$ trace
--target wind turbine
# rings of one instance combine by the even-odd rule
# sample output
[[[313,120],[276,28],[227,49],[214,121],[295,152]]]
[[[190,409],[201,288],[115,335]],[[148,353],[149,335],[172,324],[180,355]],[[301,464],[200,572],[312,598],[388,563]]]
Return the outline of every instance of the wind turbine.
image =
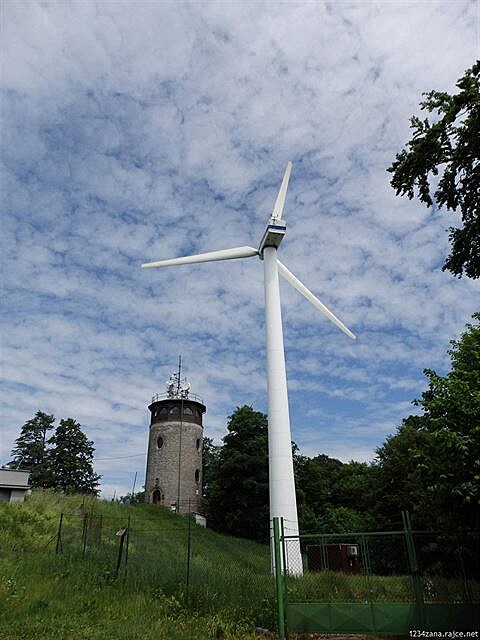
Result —
[[[290,161],[287,166],[272,214],[269,220],[258,249],[246,246],[141,264],[143,268],[154,268],[206,262],[254,257],[258,256],[264,263],[265,316],[267,348],[268,425],[269,471],[270,519],[283,516],[286,534],[295,536],[299,534],[293,465],[285,361],[278,274],[282,275],[285,279],[350,338],[355,339],[355,335],[303,284],[277,259],[277,250],[286,232],[286,223],[282,217],[292,165]],[[286,568],[289,573],[300,575],[303,571],[299,540],[291,540],[287,548]]]

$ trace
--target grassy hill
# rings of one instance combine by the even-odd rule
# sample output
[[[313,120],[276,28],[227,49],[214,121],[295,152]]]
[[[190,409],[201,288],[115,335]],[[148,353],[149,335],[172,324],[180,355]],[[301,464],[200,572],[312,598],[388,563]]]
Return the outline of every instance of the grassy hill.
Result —
[[[212,638],[253,639],[256,624],[273,628],[275,615],[273,582],[270,572],[269,548],[265,546],[221,535],[197,526],[188,519],[150,505],[124,506],[81,497],[36,491],[21,505],[0,504],[0,639],[5,640],[111,640]],[[120,570],[116,572],[120,539],[116,532],[128,525],[129,529],[128,546],[125,540]],[[59,521],[63,512],[61,539],[56,555]]]
[[[0,504],[0,640],[7,640],[207,640],[251,640],[262,637],[255,633],[256,626],[275,629],[275,605],[274,582],[270,572],[270,552],[268,546],[218,534],[198,526],[191,519],[151,505],[126,506],[51,492],[36,491],[21,505]],[[302,577],[288,577],[286,582],[289,602],[413,602],[412,577],[408,570],[367,574],[347,574],[336,571],[308,572]],[[430,603],[463,602],[467,586],[473,602],[479,601],[480,585],[477,580],[453,575],[444,576],[429,562],[423,583],[425,601]],[[417,542],[420,559],[437,558],[438,544],[420,537]],[[371,547],[373,559],[388,559],[391,548],[379,537],[380,547]],[[124,539],[123,554],[119,565],[120,531],[126,528],[130,534]],[[397,545],[394,555],[398,562],[402,548]]]

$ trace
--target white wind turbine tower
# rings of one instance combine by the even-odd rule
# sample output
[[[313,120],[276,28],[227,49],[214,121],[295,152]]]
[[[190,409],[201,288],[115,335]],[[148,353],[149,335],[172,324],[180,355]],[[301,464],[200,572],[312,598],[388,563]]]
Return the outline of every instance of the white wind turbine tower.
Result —
[[[271,217],[269,220],[258,249],[246,246],[142,264],[142,268],[153,268],[251,257],[258,256],[264,263],[265,314],[267,347],[268,427],[270,512],[270,521],[275,517],[283,517],[285,524],[285,534],[294,536],[299,534],[294,478],[285,362],[278,272],[312,304],[323,313],[350,338],[355,339],[355,335],[306,287],[277,259],[277,250],[286,232],[286,223],[282,218],[286,195],[292,165],[290,161],[287,166]],[[299,541],[290,541],[286,563],[288,572],[297,575],[303,572]]]

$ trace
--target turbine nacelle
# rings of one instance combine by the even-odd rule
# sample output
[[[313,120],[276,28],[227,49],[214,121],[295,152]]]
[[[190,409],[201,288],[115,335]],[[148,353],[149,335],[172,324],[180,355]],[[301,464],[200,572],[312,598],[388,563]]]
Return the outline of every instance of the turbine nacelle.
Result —
[[[259,256],[263,261],[263,252],[264,248],[270,246],[278,248],[286,232],[286,223],[282,218],[288,186],[290,176],[292,167],[292,163],[288,162],[276,200],[273,211],[261,241],[258,250]]]
[[[263,252],[264,248],[270,246],[278,248],[286,232],[286,223],[283,219],[278,219],[271,217],[263,236],[258,249],[259,258],[263,260]]]

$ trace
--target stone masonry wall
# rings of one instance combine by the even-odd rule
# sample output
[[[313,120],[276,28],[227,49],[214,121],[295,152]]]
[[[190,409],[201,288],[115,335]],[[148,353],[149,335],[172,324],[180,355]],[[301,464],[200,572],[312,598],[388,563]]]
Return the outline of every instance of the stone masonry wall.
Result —
[[[177,503],[178,493],[178,483],[179,453],[181,444],[180,469],[180,513],[185,513],[189,511],[199,511],[201,502],[202,484],[202,445],[203,431],[202,426],[191,422],[169,421],[167,422],[154,422],[150,427],[145,491],[146,490],[146,502],[153,502],[153,494],[156,489],[160,490],[161,505],[168,507]]]

